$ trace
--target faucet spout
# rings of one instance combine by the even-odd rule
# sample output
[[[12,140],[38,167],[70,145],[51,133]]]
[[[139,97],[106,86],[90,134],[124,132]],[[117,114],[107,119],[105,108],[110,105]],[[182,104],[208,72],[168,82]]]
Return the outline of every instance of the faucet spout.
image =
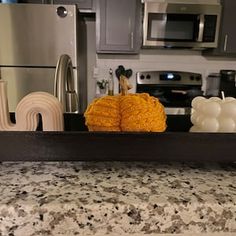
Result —
[[[61,55],[57,63],[54,82],[54,96],[58,98],[58,100],[62,103],[64,111],[64,112],[68,112],[70,113],[74,112],[78,112],[78,97],[74,87],[74,79],[73,68],[71,59],[68,55],[64,54],[62,55]]]

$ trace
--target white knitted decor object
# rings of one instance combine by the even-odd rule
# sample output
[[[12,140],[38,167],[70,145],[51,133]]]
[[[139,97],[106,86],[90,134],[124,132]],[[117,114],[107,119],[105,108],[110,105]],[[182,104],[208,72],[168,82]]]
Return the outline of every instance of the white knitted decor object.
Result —
[[[64,126],[63,109],[62,105],[57,98],[50,94],[45,92],[34,92],[29,94],[22,99],[19,103],[16,108],[15,114],[16,118],[16,124],[13,124],[10,119],[7,96],[7,85],[6,81],[0,81],[0,131],[35,131],[38,125],[38,114],[41,114],[42,118],[43,127],[43,131],[64,131]]]

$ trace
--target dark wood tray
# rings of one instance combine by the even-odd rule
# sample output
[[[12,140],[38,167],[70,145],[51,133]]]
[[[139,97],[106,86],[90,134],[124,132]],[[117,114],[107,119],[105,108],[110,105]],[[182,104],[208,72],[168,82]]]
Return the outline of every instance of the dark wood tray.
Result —
[[[63,132],[44,132],[40,131],[40,125],[37,132],[10,132],[6,131],[0,132],[0,161],[202,161],[232,162],[236,161],[235,147],[236,143],[236,135],[231,133],[189,133],[188,131],[191,126],[190,117],[181,115],[177,116],[173,115],[168,117],[167,121],[168,127],[167,131],[162,133],[132,132],[88,132],[82,115],[67,115],[65,117],[65,127],[67,131]]]

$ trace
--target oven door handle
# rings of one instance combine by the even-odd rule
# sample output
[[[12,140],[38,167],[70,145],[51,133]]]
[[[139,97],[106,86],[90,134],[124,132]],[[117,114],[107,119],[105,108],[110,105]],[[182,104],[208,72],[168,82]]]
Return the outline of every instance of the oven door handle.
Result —
[[[197,40],[197,42],[202,42],[203,40],[204,25],[204,22],[205,18],[203,14],[200,15],[199,24],[199,30]]]
[[[172,93],[177,93],[185,95],[189,92],[182,90],[171,90]]]

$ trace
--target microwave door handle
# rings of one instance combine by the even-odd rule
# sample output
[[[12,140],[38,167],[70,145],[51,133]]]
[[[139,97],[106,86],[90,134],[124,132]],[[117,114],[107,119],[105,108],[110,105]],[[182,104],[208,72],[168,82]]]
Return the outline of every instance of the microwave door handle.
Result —
[[[200,15],[199,24],[199,31],[198,35],[197,42],[202,42],[203,40],[204,25],[204,15],[202,14]]]

